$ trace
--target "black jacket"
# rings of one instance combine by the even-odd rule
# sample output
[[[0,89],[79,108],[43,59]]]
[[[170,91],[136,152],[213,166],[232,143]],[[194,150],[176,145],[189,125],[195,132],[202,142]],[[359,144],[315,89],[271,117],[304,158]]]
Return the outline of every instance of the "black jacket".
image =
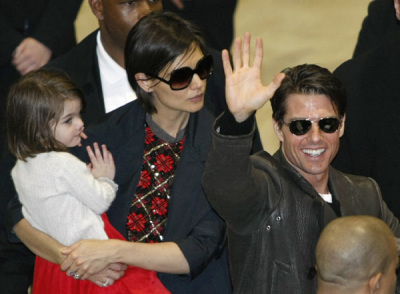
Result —
[[[373,50],[359,57],[345,62],[333,72],[343,83],[346,89],[348,98],[347,103],[345,132],[341,140],[339,151],[333,163],[334,167],[346,173],[357,174],[374,178],[381,188],[383,198],[389,207],[398,218],[400,217],[400,187],[399,183],[400,167],[400,138],[399,134],[400,118],[400,101],[399,97],[400,89],[400,38]]]

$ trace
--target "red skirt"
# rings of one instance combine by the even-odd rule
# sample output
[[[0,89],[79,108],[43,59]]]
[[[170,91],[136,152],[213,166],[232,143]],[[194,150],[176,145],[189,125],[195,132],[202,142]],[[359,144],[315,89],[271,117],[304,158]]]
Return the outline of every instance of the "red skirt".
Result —
[[[125,275],[111,286],[104,287],[100,287],[90,281],[84,280],[77,280],[72,277],[67,276],[66,273],[61,271],[59,265],[50,262],[37,256],[36,260],[33,285],[32,290],[32,294],[104,294],[149,294],[156,293],[165,294],[170,293],[164,286],[158,278],[155,272],[131,266],[125,271]],[[106,214],[102,215],[105,226],[105,231],[110,239],[114,239],[125,240],[123,236],[110,224]]]

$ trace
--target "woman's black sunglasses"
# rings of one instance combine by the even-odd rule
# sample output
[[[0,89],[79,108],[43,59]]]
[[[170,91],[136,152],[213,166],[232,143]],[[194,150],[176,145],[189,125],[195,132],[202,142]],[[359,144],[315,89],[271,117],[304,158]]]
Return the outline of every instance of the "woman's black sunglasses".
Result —
[[[318,125],[321,130],[326,133],[333,133],[338,130],[341,124],[341,120],[335,117],[329,117],[327,118],[322,118],[317,120],[303,119],[295,119],[287,123],[282,120],[281,122],[285,125],[289,126],[289,129],[291,133],[298,136],[306,134],[311,128],[312,124],[318,122]]]
[[[172,90],[181,90],[187,88],[190,84],[192,80],[194,74],[197,74],[201,80],[208,79],[212,75],[213,69],[213,60],[211,55],[206,55],[201,59],[199,60],[194,70],[189,67],[183,67],[175,70],[171,72],[170,76],[170,80],[168,81],[156,75],[146,74],[152,78],[157,79],[169,85]]]

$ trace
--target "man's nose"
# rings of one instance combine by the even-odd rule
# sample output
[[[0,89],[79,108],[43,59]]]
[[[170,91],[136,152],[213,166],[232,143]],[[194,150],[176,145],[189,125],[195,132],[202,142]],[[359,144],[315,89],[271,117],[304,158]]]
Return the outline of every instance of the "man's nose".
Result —
[[[313,123],[309,132],[309,136],[311,141],[313,142],[317,142],[320,141],[321,137],[321,132],[322,132],[320,128],[319,127],[318,122],[314,123]]]

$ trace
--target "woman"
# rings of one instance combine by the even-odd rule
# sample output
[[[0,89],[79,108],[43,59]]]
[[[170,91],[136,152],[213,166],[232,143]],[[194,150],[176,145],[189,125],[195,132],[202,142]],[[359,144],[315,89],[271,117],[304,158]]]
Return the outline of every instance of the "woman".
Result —
[[[121,263],[157,271],[162,282],[172,293],[230,293],[231,289],[224,243],[225,224],[209,206],[201,187],[201,177],[210,141],[210,132],[213,118],[203,106],[207,79],[212,73],[212,59],[206,54],[203,40],[200,33],[193,25],[171,13],[149,14],[137,23],[128,36],[125,51],[125,62],[129,80],[139,99],[111,113],[87,132],[88,138],[83,144],[90,144],[95,141],[105,144],[113,154],[116,165],[115,181],[119,186],[118,194],[107,214],[112,225],[131,242],[116,240],[83,240],[63,251],[67,256],[62,265],[62,269],[93,280],[93,273],[104,273],[116,264]],[[48,256],[48,251],[29,243],[28,236],[33,230],[21,221],[14,229],[24,242],[37,253]],[[56,261],[61,262],[62,258],[57,257],[57,250],[61,250],[61,246],[57,244],[49,250],[55,252]],[[82,160],[87,156],[81,147],[76,153]],[[114,278],[105,274],[97,280],[99,284],[105,283],[105,278]]]

